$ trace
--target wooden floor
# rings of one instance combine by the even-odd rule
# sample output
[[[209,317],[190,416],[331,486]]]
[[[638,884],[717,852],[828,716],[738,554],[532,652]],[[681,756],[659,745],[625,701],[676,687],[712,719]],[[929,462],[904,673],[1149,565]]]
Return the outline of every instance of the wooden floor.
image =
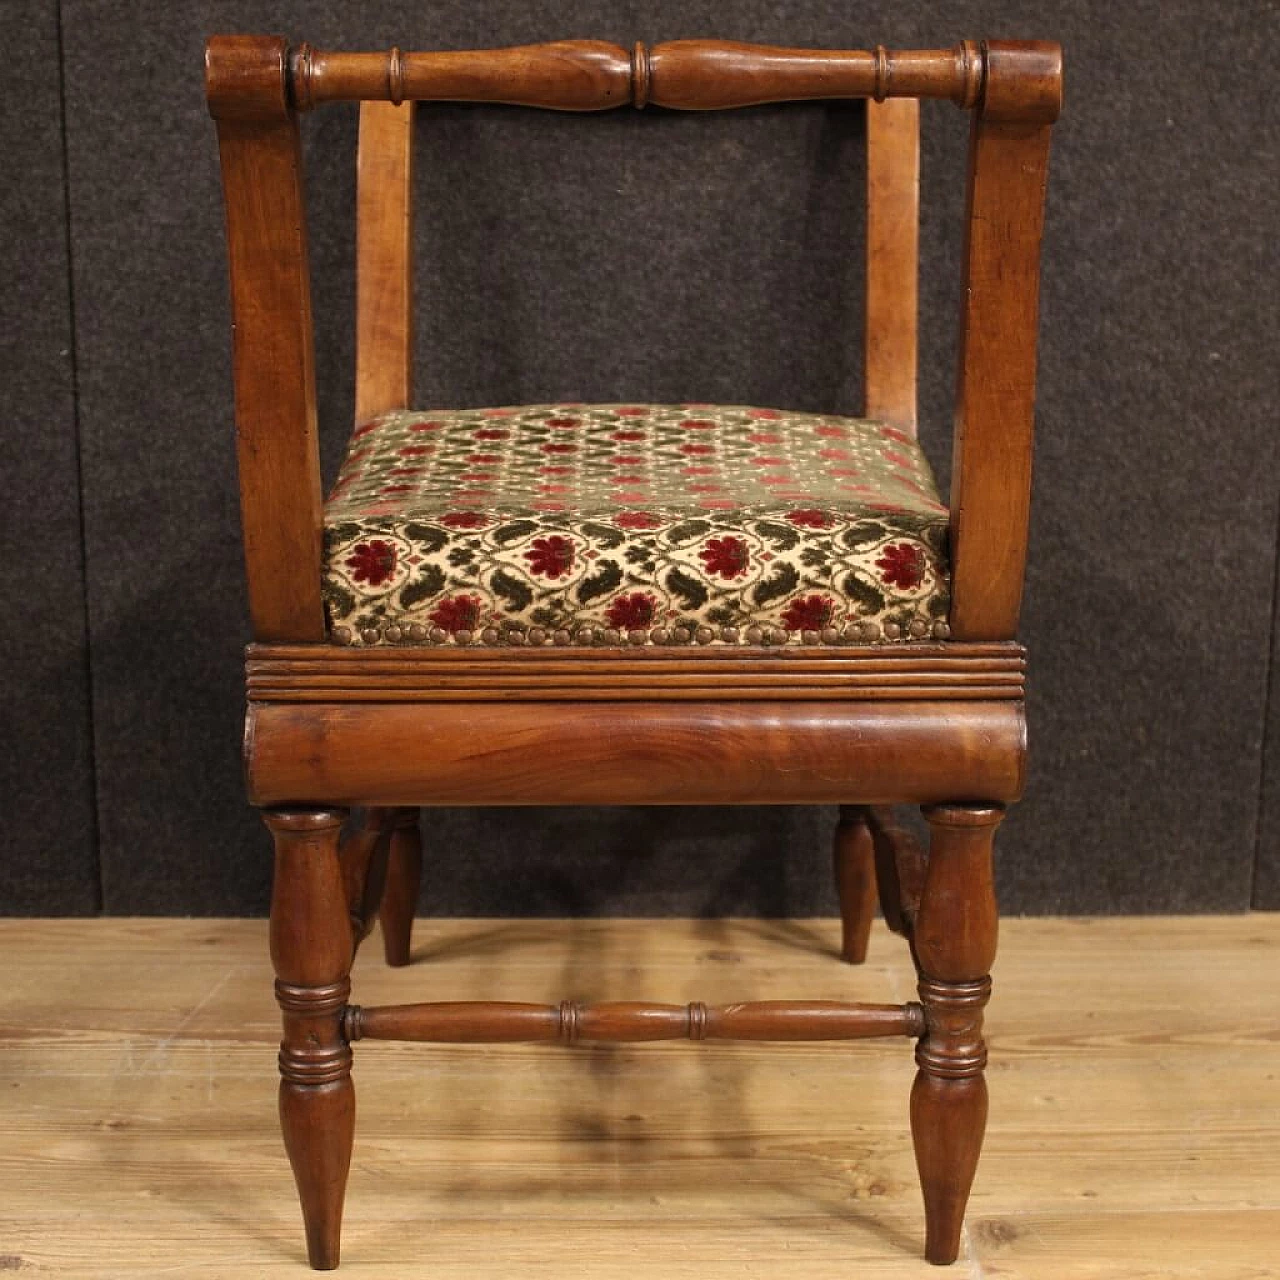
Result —
[[[1205,919],[1005,922],[990,1019],[992,1118],[961,1259],[948,1273],[920,1262],[922,1222],[906,1120],[910,1043],[817,1046],[439,1047],[368,1043],[357,1046],[358,1127],[342,1269],[348,1277],[801,1277],[1274,1277],[1280,1275],[1280,915]],[[274,1044],[278,1032],[262,921],[0,921],[0,1273],[87,1277],[278,1277],[306,1275],[295,1196],[275,1125]],[[441,998],[713,1000],[786,996],[904,1001],[914,994],[904,946],[877,926],[869,965],[856,971],[833,959],[836,929],[830,922],[421,922],[417,966],[388,972],[374,938],[357,963],[355,999],[365,1003]]]

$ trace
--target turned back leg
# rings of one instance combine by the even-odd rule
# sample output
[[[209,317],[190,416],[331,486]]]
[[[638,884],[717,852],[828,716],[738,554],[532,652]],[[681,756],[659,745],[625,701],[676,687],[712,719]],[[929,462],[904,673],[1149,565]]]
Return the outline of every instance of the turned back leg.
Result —
[[[866,809],[861,806],[845,805],[840,807],[840,814],[833,841],[833,868],[842,921],[842,959],[849,963],[858,964],[865,962],[877,895],[874,843]]]
[[[379,915],[382,929],[386,962],[392,966],[401,967],[410,964],[413,921],[417,904],[422,867],[422,845],[419,827],[419,809],[403,808],[396,811],[387,862],[385,881]]]
[[[350,992],[349,975],[354,945],[348,898],[338,854],[340,829],[346,813],[336,810],[276,810],[262,814],[275,839],[275,869],[270,928],[271,952],[284,1031],[279,1057],[281,1077],[279,1104],[283,1135],[301,1201],[310,1263],[315,1269],[332,1269],[338,1266],[342,1211],[353,1143],[355,1104],[350,1074],[352,1055],[341,1025]]]
[[[985,1132],[988,1098],[984,1074],[986,1049],[982,1034],[983,1010],[989,997],[997,936],[997,914],[993,880],[992,841],[1004,810],[994,806],[938,805],[924,810],[932,832],[922,896],[914,923],[914,948],[927,1029],[917,1048],[918,1071],[911,1096],[911,1123],[926,1212],[926,1259],[933,1263],[951,1263],[958,1253],[964,1215]]]

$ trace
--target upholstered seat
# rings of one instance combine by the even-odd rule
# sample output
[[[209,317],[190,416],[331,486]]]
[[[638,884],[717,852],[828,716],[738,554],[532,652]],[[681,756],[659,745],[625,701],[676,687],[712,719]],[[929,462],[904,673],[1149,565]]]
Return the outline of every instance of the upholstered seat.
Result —
[[[911,435],[876,421],[741,406],[560,404],[505,408],[391,412],[358,427],[325,510],[324,595],[331,639],[344,644],[818,644],[946,638],[949,596],[946,544],[947,516],[926,460]]]

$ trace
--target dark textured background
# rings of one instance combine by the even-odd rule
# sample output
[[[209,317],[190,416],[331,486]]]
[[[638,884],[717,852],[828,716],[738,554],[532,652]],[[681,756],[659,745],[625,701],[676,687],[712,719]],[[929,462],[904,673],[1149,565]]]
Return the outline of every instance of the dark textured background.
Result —
[[[1067,46],[1068,99],[1052,162],[1045,265],[1034,538],[1023,635],[1032,652],[1032,786],[1003,833],[999,880],[1010,911],[1171,911],[1280,907],[1280,704],[1270,707],[1271,753],[1263,763],[1277,542],[1275,183],[1274,6],[1262,2],[1216,7],[1148,0],[1127,4],[764,2],[312,4],[33,2],[10,6],[11,65],[22,81],[4,107],[5,269],[9,282],[0,383],[6,409],[3,651],[4,911],[258,913],[268,902],[268,839],[243,803],[238,752],[245,619],[233,459],[225,262],[213,130],[202,103],[201,44],[212,31],[278,31],[327,46],[451,48],[589,35],[628,44],[694,35],[841,47],[948,45],[963,36],[1052,37]],[[699,117],[627,112],[591,118],[466,108],[424,110],[419,133],[419,400],[453,405],[563,399],[730,400],[851,412],[859,406],[862,108],[839,104]],[[447,913],[828,913],[828,810],[551,810],[431,811],[424,909]],[[327,107],[306,122],[325,465],[333,473],[352,405],[354,109]],[[965,116],[947,104],[925,108],[922,434],[940,472],[947,471]]]

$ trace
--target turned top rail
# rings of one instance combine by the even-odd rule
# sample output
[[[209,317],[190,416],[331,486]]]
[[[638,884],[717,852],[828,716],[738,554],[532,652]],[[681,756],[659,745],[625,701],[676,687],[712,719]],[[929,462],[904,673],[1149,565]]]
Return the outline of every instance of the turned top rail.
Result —
[[[229,118],[303,111],[331,101],[408,101],[503,104],[573,112],[603,111],[626,105],[697,111],[732,109],[769,103],[830,99],[938,98],[981,111],[986,117],[1046,124],[1056,118],[1061,107],[1062,69],[1060,46],[1050,42],[965,41],[944,50],[828,50],[787,48],[712,40],[678,40],[650,46],[637,42],[631,50],[602,41],[574,40],[486,50],[434,51],[326,52],[304,43],[292,49],[279,37],[214,36],[207,45],[206,80],[210,110],[216,118]]]

